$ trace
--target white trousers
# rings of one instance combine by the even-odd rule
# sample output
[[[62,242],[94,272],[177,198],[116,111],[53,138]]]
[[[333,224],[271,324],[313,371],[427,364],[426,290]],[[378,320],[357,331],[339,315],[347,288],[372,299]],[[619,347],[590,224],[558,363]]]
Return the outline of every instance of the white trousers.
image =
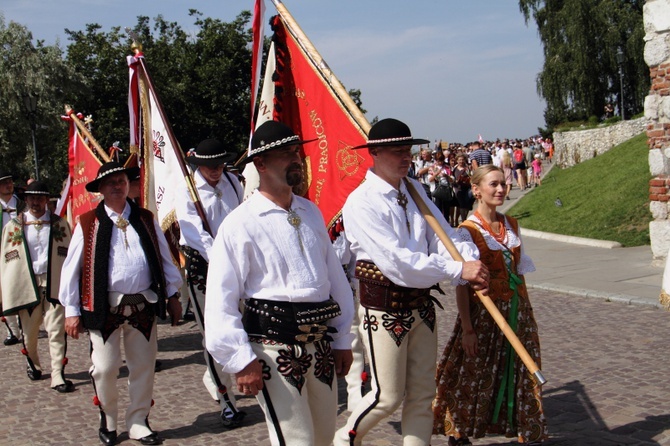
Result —
[[[220,403],[221,410],[228,410],[233,413],[237,413],[235,396],[232,390],[232,381],[230,374],[222,372],[222,366],[217,363],[209,353],[206,348],[204,321],[204,314],[206,295],[204,282],[195,283],[189,276],[189,293],[193,307],[192,310],[195,316],[198,327],[203,339],[202,342],[206,366],[202,379],[203,383],[213,399]]]
[[[117,378],[122,365],[121,346],[122,338],[125,354],[127,367],[129,372],[128,381],[128,393],[130,402],[126,412],[125,421],[130,439],[137,439],[150,435],[153,431],[146,425],[152,403],[152,398],[154,382],[154,371],[157,348],[157,334],[156,321],[154,321],[149,341],[141,332],[130,325],[127,321],[111,333],[107,341],[103,343],[103,338],[99,330],[90,330],[91,354],[92,365],[90,372],[96,394],[100,403],[101,415],[105,417],[106,428],[111,431],[117,430],[118,406],[118,399]]]
[[[32,366],[35,370],[42,370],[37,348],[40,325],[43,323],[48,336],[51,361],[51,388],[65,383],[63,371],[66,347],[65,322],[65,313],[62,305],[49,302],[44,296],[44,288],[40,286],[39,291],[41,298],[41,302],[30,310],[24,309],[19,312],[24,347],[25,347]]]
[[[257,399],[264,413],[272,445],[303,446],[331,446],[336,427],[337,411],[337,384],[334,372],[332,350],[327,342],[308,344],[302,347],[274,343],[270,341],[258,342],[252,340],[251,345],[254,352],[263,364],[264,390],[257,395]]]
[[[383,419],[389,416],[403,403],[401,427],[404,446],[428,446],[432,435],[433,417],[431,405],[435,395],[435,376],[437,349],[437,333],[422,318],[423,311],[416,310],[399,313],[390,313],[367,309],[361,306],[359,310],[359,315],[370,365],[372,388],[353,411],[344,427],[337,431],[334,440],[335,446],[352,445],[361,445],[366,434]],[[434,308],[432,311],[432,324],[435,324]]]
[[[345,378],[347,385],[347,410],[351,412],[359,404],[363,397],[363,392],[365,383],[364,379],[365,365],[365,345],[363,342],[359,313],[358,312],[360,305],[357,297],[354,301],[355,312],[351,327],[351,333],[355,335],[352,344],[353,361],[349,371]],[[365,379],[369,380],[366,374]]]
[[[7,337],[16,336],[14,337],[20,338],[20,332],[18,323],[18,319],[17,315],[10,315],[8,316],[4,316],[5,320],[5,326],[7,334]]]

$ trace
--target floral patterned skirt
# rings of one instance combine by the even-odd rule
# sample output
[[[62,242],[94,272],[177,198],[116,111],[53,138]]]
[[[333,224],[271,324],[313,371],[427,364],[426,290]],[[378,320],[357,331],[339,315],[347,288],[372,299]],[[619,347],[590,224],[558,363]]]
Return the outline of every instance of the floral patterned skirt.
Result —
[[[541,400],[541,390],[521,360],[514,354],[514,398],[510,411],[507,399],[502,402],[497,422],[493,423],[494,412],[507,360],[507,343],[504,336],[484,306],[478,301],[471,301],[470,308],[472,323],[478,339],[478,353],[476,358],[467,357],[462,346],[462,330],[460,316],[456,322],[453,333],[439,361],[436,374],[437,394],[433,403],[434,421],[434,433],[459,438],[465,436],[475,438],[482,438],[488,433],[516,437],[523,443],[546,440],[548,433]],[[519,296],[517,336],[535,362],[540,366],[540,346],[537,326],[529,299],[525,296]],[[510,305],[508,301],[494,300],[503,316],[507,319]]]

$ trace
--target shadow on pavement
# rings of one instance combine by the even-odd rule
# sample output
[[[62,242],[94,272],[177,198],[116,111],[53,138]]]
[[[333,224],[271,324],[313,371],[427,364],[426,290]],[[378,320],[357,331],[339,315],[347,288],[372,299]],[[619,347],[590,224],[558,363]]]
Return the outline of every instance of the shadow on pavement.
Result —
[[[214,434],[230,432],[222,426],[219,416],[219,411],[206,413],[200,414],[191,425],[182,426],[178,428],[162,430],[159,435],[164,439],[185,439],[195,437],[205,433]],[[258,429],[266,429],[265,419],[262,411],[258,405],[254,405],[243,408],[247,414],[242,425],[246,428],[253,426],[258,425]]]
[[[617,445],[630,444],[631,436],[646,445],[661,445],[653,439],[668,429],[670,422],[670,415],[648,416],[643,420],[610,429],[605,422],[590,398],[584,385],[579,381],[572,381],[560,387],[543,392],[544,409],[549,423],[550,439],[549,444],[553,445],[568,444],[572,445],[589,444]],[[562,425],[560,430],[552,429],[552,425]]]

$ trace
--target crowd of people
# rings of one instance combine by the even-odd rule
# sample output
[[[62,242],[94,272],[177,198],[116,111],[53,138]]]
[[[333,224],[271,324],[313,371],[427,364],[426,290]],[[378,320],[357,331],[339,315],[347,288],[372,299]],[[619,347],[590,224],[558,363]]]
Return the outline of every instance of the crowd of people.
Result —
[[[234,391],[257,397],[273,445],[361,445],[371,429],[402,405],[401,435],[403,445],[429,445],[432,434],[448,435],[450,445],[465,445],[487,434],[503,434],[525,444],[539,444],[548,438],[540,388],[474,294],[488,294],[536,363],[540,364],[539,336],[523,276],[536,268],[524,252],[517,221],[498,212],[516,179],[518,187],[540,186],[542,162],[552,162],[552,141],[497,141],[492,143],[440,144],[422,149],[415,160],[411,148],[430,141],[413,137],[407,124],[394,119],[382,119],[371,128],[366,143],[352,150],[367,150],[373,163],[363,183],[348,196],[336,236],[328,233],[317,206],[293,192],[304,180],[300,148],[314,141],[302,140],[286,125],[270,120],[255,130],[244,164],[254,165],[260,185],[246,200],[240,178],[225,167],[233,157],[220,140],[203,140],[186,158],[193,168],[193,182],[201,201],[194,202],[185,184],[180,190],[176,215],[181,229],[180,248],[186,263],[181,271],[174,265],[167,242],[153,214],[134,203],[139,170],[112,161],[102,165],[86,189],[103,197],[95,209],[82,215],[74,230],[48,206],[50,193],[43,181],[33,181],[19,198],[10,173],[0,174],[3,233],[0,249],[0,290],[3,316],[8,332],[4,345],[23,344],[28,379],[41,380],[42,368],[36,349],[40,324],[47,330],[51,362],[51,387],[62,394],[76,390],[65,374],[67,336],[76,341],[86,331],[90,346],[90,375],[99,416],[97,437],[104,446],[116,444],[119,430],[117,375],[122,362],[121,344],[128,369],[129,404],[124,417],[129,438],[148,445],[162,444],[162,439],[149,423],[157,352],[157,318],[169,319],[173,326],[192,315],[202,336],[205,356],[204,391],[220,406],[222,427],[232,430],[244,424],[245,413],[237,408]],[[436,299],[431,293],[444,281],[455,287],[459,314],[451,339],[438,361]],[[347,378],[350,414],[344,426],[337,430],[337,378]],[[370,376],[371,391],[361,393],[363,376]],[[439,231],[427,223],[425,211],[435,216]],[[189,296],[183,309],[181,289]],[[461,255],[457,261],[447,243]]]
[[[490,163],[502,169],[505,178],[506,200],[510,200],[510,193],[514,185],[522,190],[541,186],[544,163],[551,164],[554,156],[554,146],[550,138],[545,139],[539,136],[521,140],[497,140],[493,142],[476,141],[466,144],[435,142],[432,148],[428,145],[420,147],[414,158],[408,175],[418,180],[452,227],[456,227],[466,219],[475,202],[471,189],[470,176],[477,168]]]

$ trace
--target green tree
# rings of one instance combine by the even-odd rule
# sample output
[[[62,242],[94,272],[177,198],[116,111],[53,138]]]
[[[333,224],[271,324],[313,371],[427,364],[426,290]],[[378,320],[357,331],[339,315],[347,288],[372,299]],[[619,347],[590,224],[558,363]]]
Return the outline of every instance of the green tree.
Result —
[[[244,148],[248,139],[251,56],[248,46],[252,36],[248,26],[251,14],[244,10],[230,24],[217,19],[205,18],[196,10],[189,10],[198,29],[195,34],[188,34],[175,22],[168,22],[160,15],[155,18],[152,27],[148,17],[140,16],[133,30],[140,38],[147,67],[174,131],[183,149],[195,146],[202,139],[213,137],[220,138],[233,152]],[[98,24],[88,24],[85,32],[66,30],[71,43],[68,47],[67,61],[79,72],[86,73],[88,88],[77,98],[76,109],[84,113],[92,113],[96,122],[96,137],[104,148],[117,140],[127,143],[128,133],[127,90],[128,86],[126,56],[130,54],[131,40],[117,26],[105,33]]]
[[[585,120],[592,116],[602,117],[605,103],[621,104],[620,72],[617,53],[621,51],[624,59],[620,69],[623,73],[625,116],[629,117],[643,110],[644,98],[648,91],[650,82],[647,68],[643,58],[644,34],[642,15],[643,0],[519,0],[519,7],[527,23],[533,18],[537,25],[540,38],[544,48],[544,66],[537,78],[538,93],[546,100],[545,121],[549,129],[564,121]]]
[[[357,107],[360,109],[361,113],[365,114],[368,112],[362,106],[362,93],[360,89],[349,89],[348,92],[349,95]]]
[[[32,34],[26,27],[12,21],[7,24],[0,14],[0,120],[3,124],[0,128],[0,166],[12,172],[18,184],[24,184],[29,177],[34,177],[35,168],[30,123],[22,97],[28,95],[37,98],[37,108],[34,116],[36,145],[38,154],[40,179],[47,181],[53,192],[59,191],[62,181],[67,175],[67,132],[59,117],[63,112],[64,101],[71,93],[82,88],[82,78],[72,71],[63,61],[63,53],[59,46],[45,46],[42,41],[33,42]]]

